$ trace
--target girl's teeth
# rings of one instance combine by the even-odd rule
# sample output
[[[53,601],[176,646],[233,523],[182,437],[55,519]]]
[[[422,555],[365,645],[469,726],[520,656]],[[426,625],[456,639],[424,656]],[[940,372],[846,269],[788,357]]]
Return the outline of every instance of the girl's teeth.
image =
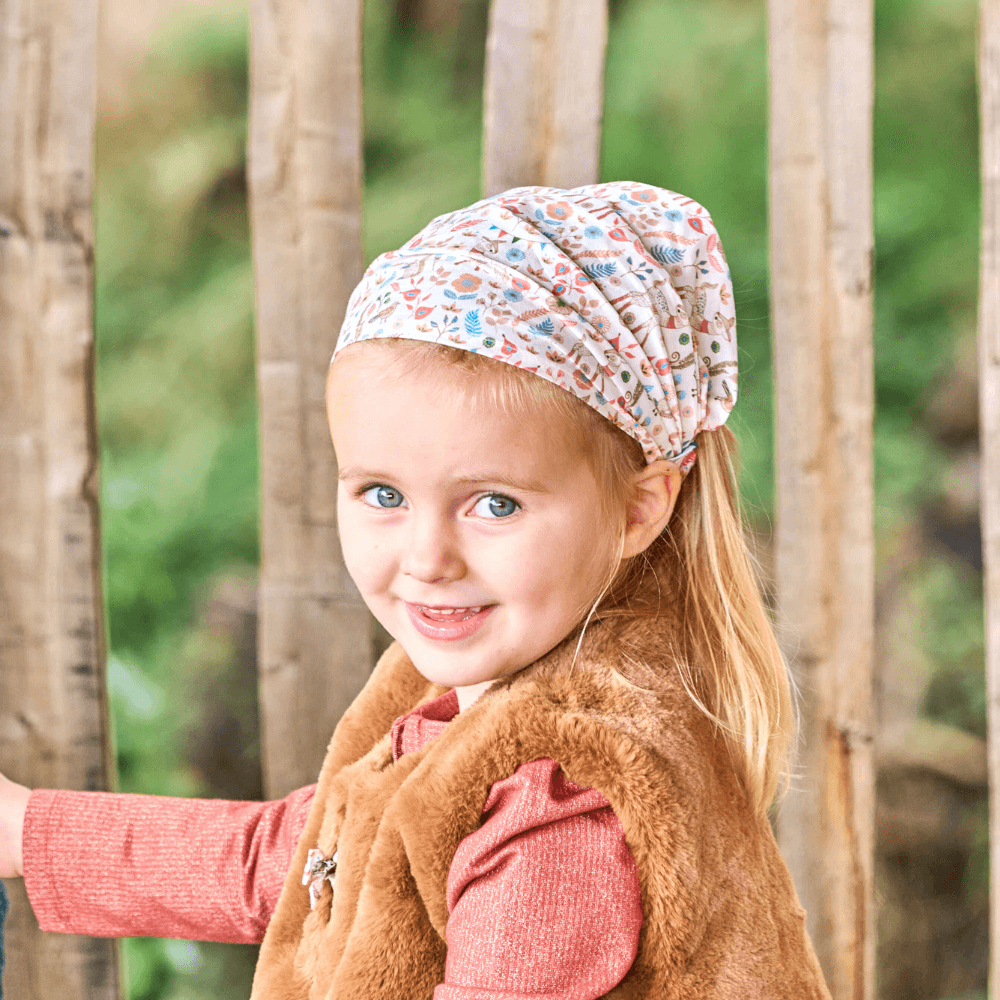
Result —
[[[424,607],[421,610],[429,611],[433,611],[434,613],[447,615],[461,613],[477,613],[482,610],[482,606],[477,607],[441,609],[435,609]]]

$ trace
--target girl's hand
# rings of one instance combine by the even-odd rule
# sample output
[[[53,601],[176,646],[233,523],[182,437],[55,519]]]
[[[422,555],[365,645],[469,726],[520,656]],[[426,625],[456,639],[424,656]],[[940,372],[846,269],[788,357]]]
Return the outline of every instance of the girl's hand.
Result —
[[[22,840],[25,815],[30,789],[14,782],[0,774],[0,878],[23,877],[23,857]]]

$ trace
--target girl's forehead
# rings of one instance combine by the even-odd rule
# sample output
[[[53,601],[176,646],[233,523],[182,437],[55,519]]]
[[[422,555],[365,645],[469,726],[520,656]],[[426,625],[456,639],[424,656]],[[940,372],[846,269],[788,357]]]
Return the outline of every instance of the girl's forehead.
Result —
[[[527,397],[513,406],[499,404],[498,394],[490,391],[487,374],[466,372],[448,362],[429,362],[410,367],[398,364],[391,351],[360,352],[348,358],[345,351],[336,361],[331,372],[327,403],[334,443],[339,448],[368,448],[378,445],[398,452],[419,439],[421,452],[429,459],[445,452],[458,458],[466,454],[481,462],[483,449],[491,452],[497,458],[531,464],[533,459],[561,465],[583,459],[579,433],[567,416],[547,402]]]
[[[415,415],[423,409],[439,411],[445,409],[494,419],[500,423],[515,422],[524,429],[533,428],[560,435],[571,421],[548,401],[531,393],[516,393],[516,400],[502,389],[500,377],[487,371],[470,371],[442,359],[388,349],[379,349],[376,341],[361,345],[367,349],[351,353],[353,345],[340,354],[331,367],[328,383],[328,404],[331,411],[359,403],[367,403],[367,413],[378,407],[388,408],[403,404]]]
[[[407,342],[418,349],[409,350],[381,341],[374,340],[352,344],[341,351],[331,365],[328,383],[343,388],[364,380],[367,384],[382,383],[387,387],[404,385],[418,390],[423,388],[429,393],[442,384],[461,385],[472,382],[472,374],[443,359],[429,356],[421,350],[419,342]]]

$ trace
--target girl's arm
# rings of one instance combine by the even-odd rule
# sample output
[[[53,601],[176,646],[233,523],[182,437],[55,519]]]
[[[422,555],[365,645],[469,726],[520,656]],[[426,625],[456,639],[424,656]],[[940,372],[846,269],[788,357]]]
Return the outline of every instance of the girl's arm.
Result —
[[[92,792],[37,790],[30,793],[24,818],[23,845],[25,888],[42,930],[98,936],[154,936],[259,944],[273,911],[316,788],[312,785],[272,802],[245,802]]]
[[[447,888],[448,916],[445,982],[434,990],[434,1000],[472,1000],[484,996],[513,1000],[553,993],[567,1000],[593,1000],[607,993],[624,978],[635,958],[643,916],[638,871],[623,834],[621,825],[602,793],[568,782],[555,760],[541,759],[521,765],[511,777],[493,784],[485,804],[483,825],[460,843],[450,867]]]

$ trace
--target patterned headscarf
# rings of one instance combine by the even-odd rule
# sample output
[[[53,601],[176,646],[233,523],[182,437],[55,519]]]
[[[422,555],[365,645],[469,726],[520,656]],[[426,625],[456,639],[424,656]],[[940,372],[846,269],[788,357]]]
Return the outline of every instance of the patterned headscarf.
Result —
[[[617,182],[566,189],[527,186],[513,189],[436,218],[399,249],[375,258],[350,298],[334,356],[353,342],[374,338],[405,338],[445,344],[491,357],[533,373],[576,395],[640,443],[648,463],[662,457],[676,462],[685,474],[694,460],[696,433],[723,425],[736,399],[737,353],[733,291],[725,256],[708,212],[692,200],[663,189],[634,182]]]

